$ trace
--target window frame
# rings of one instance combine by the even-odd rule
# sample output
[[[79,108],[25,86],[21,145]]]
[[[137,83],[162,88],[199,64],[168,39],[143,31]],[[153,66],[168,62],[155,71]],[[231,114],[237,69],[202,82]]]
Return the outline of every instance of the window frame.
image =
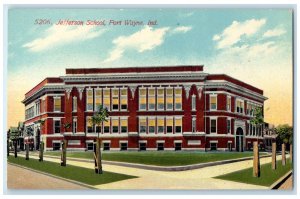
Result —
[[[182,104],[183,100],[182,99],[182,87],[175,87],[174,90],[174,107],[175,105],[174,109],[177,111],[181,111],[183,109]],[[181,103],[180,104],[180,108],[177,108],[176,98],[178,98],[176,97],[180,98]],[[176,90],[180,90],[181,92],[181,94],[176,94]]]
[[[210,97],[209,100],[209,105],[210,111],[217,111],[217,103],[218,105],[217,100],[218,102],[217,98],[217,94],[210,94],[209,97]],[[215,104],[215,108],[212,108],[212,100],[210,99],[215,98],[216,100]]]
[[[217,118],[210,118],[210,134],[217,134]],[[215,122],[215,132],[212,132],[212,123],[213,119]]]
[[[86,111],[90,112],[94,111],[94,95],[93,88],[87,88],[86,91]],[[92,102],[91,107],[88,102],[90,99],[91,98]],[[89,95],[88,93],[90,92],[90,90],[92,94],[91,97]]]
[[[54,132],[53,130],[54,134],[60,134],[61,132],[61,120],[59,119],[53,119],[53,126]],[[59,132],[56,132],[56,128],[57,128],[56,124],[54,123],[59,122]]]
[[[61,112],[61,107],[62,109],[61,102],[61,96],[56,96],[54,97],[53,98],[53,106],[54,104],[53,108],[53,112]],[[56,110],[56,108],[55,101],[58,100],[58,98],[60,102],[59,105],[59,110]],[[34,115],[33,113],[33,115],[32,118]]]
[[[157,98],[156,100],[157,104],[156,102],[157,107],[156,107],[158,111],[162,111],[165,110],[166,106],[165,108],[165,88],[163,87],[158,87],[156,90],[156,98]],[[163,100],[163,104],[162,102],[163,107],[162,108],[158,107],[160,106],[159,99],[162,98]],[[159,90],[162,90],[163,92],[163,94],[159,94]]]
[[[142,111],[146,111],[147,107],[147,89],[144,87],[140,87],[139,90],[139,110]],[[140,99],[145,98],[145,104],[140,103],[143,101]],[[145,95],[141,95],[143,89],[144,91],[145,89]],[[143,109],[142,107],[143,104]]]

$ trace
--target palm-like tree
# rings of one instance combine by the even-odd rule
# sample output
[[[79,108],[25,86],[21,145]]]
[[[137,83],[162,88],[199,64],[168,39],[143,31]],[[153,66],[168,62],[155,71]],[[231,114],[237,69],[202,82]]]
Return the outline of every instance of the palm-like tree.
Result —
[[[43,157],[44,145],[43,141],[40,141],[40,143],[39,150],[40,148],[39,155],[39,161],[43,161]],[[41,138],[42,133],[43,135],[42,130],[45,123],[45,120],[39,119],[41,120],[39,120],[36,122],[40,124],[40,136]]]
[[[102,122],[107,121],[107,119],[109,116],[108,110],[101,105],[100,105],[97,110],[92,117],[91,116],[90,122],[97,127],[100,127],[102,123]],[[97,133],[98,133],[97,138],[96,150],[94,154],[95,162],[95,166],[97,166],[95,170],[96,173],[101,174],[103,173],[102,169],[101,152],[101,144],[99,138],[100,130],[98,130]]]

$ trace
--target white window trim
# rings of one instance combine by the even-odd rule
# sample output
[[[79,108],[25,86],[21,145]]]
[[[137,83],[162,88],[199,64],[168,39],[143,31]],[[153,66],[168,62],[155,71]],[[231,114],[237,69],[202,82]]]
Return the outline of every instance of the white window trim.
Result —
[[[182,87],[175,87],[174,90],[174,109],[177,111],[182,111],[183,106],[182,103],[183,102],[182,97]],[[176,97],[180,97],[181,99],[181,108],[179,109],[176,108]],[[181,90],[181,94],[176,94],[176,89],[180,89]]]
[[[94,108],[94,95],[93,88],[87,88],[86,91],[86,111],[89,112],[93,112]],[[92,97],[93,101],[92,108],[90,111],[88,108],[88,97],[89,99],[88,94],[89,91],[92,91]]]
[[[53,134],[58,134],[62,133],[61,130],[61,118],[53,118]],[[60,123],[60,133],[55,133],[55,121],[59,121]]]
[[[157,127],[156,129],[157,131],[156,130],[157,134],[165,134],[166,130],[166,124],[165,117],[157,117],[156,123],[156,127]],[[159,124],[158,126],[158,121],[159,119],[163,119],[164,121],[164,131],[163,132],[159,132],[158,130]]]
[[[174,110],[174,88],[172,87],[167,87],[165,90],[166,97],[165,102],[166,100],[166,106],[165,104],[166,110]],[[167,99],[168,97],[172,97],[172,108],[170,108],[172,109],[168,108],[167,103]],[[171,89],[172,91],[172,95],[168,95],[167,92],[168,89]]]
[[[77,97],[75,96],[73,96],[72,103],[72,112],[77,112],[78,104]],[[76,106],[74,106],[74,101],[76,101]],[[76,107],[76,110],[73,108]]]
[[[245,113],[244,106],[244,100],[237,98],[236,97],[235,106],[235,113],[242,115],[246,114]],[[243,110],[242,114],[241,112],[237,112],[237,106],[238,102],[241,102]]]
[[[191,101],[192,99],[191,103],[193,103],[191,105],[192,107],[192,111],[196,111],[196,95],[194,94],[193,93],[192,97]]]
[[[119,127],[120,125],[119,130],[119,132],[122,133],[128,133],[128,118],[127,117],[123,118],[125,117],[120,117],[119,122]],[[122,132],[122,127],[121,123],[122,125],[122,120],[125,120],[127,123],[126,128],[127,126],[127,128],[126,132]]]
[[[111,96],[110,98],[111,94],[111,89],[109,88],[103,88],[102,91],[103,89],[102,93],[102,97],[103,107],[107,108],[109,112],[111,109],[110,110],[111,107],[111,103],[112,105],[111,100]],[[105,106],[104,102],[104,98],[105,99],[108,98],[110,103],[109,106]],[[109,96],[107,97],[105,97],[104,93],[105,91],[109,91]]]
[[[53,98],[53,106],[54,104],[53,108],[53,112],[61,112],[62,105],[61,101],[62,103],[61,96],[56,96],[54,97]],[[55,99],[60,99],[60,110],[55,110]],[[34,109],[34,108],[33,107],[33,109]]]
[[[103,100],[102,93],[103,95],[102,90],[101,88],[95,88],[94,91],[94,111],[97,111],[96,98],[97,97],[99,97],[95,94],[98,93],[95,91],[100,91],[101,93],[100,104],[103,105]]]
[[[175,134],[179,134],[182,133],[183,128],[182,125],[183,124],[182,117],[175,116],[174,119],[174,132]],[[181,121],[181,131],[180,132],[176,132],[176,119],[180,119]]]
[[[118,112],[120,109],[120,92],[119,88],[112,88],[111,91],[111,100],[110,98],[111,102],[111,105],[110,103],[111,109],[111,111],[116,112]],[[118,97],[117,95],[118,99],[118,109],[113,109],[113,96],[114,98],[113,92],[117,90],[118,92]]]
[[[226,104],[226,110],[227,112],[231,112],[232,106],[231,108],[232,97],[231,96],[227,96],[226,101],[227,99]],[[229,110],[227,106],[229,100],[230,100],[229,106]]]
[[[192,128],[192,132],[195,133],[197,132],[196,129],[196,116],[192,116],[192,124],[191,122]],[[195,128],[195,131],[193,131],[193,127],[194,123],[195,124],[194,128],[195,126],[194,130]]]
[[[151,111],[156,110],[157,105],[156,104],[156,99],[157,101],[156,97],[155,93],[156,95],[156,88],[154,87],[150,87],[146,90],[148,90],[148,110],[152,110]],[[155,102],[154,104],[154,108],[152,109],[150,107],[149,98],[152,97],[153,97]],[[150,94],[150,90],[154,90],[154,95],[150,95],[149,92]]]
[[[119,105],[120,103],[119,107],[119,110],[122,111],[127,111],[128,109],[128,88],[120,88],[119,93],[120,98]],[[127,100],[127,105],[126,103],[127,108],[126,109],[122,109],[121,105],[122,107],[122,102],[121,102],[125,97]],[[122,95],[122,90],[126,90],[126,95]]]
[[[165,110],[166,107],[165,106],[165,88],[163,87],[158,87],[156,90],[156,97],[157,99],[156,100],[157,104],[156,102],[157,108],[156,106],[157,110],[161,111]],[[164,101],[163,105],[165,107],[163,109],[160,109],[159,107],[158,98],[160,98],[163,97]],[[163,90],[164,94],[163,95],[159,95],[158,92],[159,90]]]
[[[148,134],[155,134],[155,130],[157,125],[156,117],[148,117],[147,125],[148,123],[147,127],[148,125]],[[149,120],[154,120],[155,122],[154,128],[154,132],[150,132],[149,127],[150,127],[149,122]]]
[[[138,120],[139,124],[139,133],[143,134],[147,133],[147,125],[148,127],[147,122],[147,117],[139,117],[139,122]],[[141,119],[146,120],[146,125],[145,123],[146,127],[146,129],[145,127],[146,132],[141,132],[141,124],[140,126],[141,122],[140,121]]]
[[[78,129],[77,117],[73,117],[72,120],[72,131],[73,133],[77,133]],[[76,120],[76,131],[74,131],[75,127],[74,129],[74,123]]]
[[[94,131],[92,132],[88,132],[88,122],[89,124],[88,119],[92,117],[90,116],[86,116],[86,133],[96,133],[95,126],[96,125],[92,125],[95,127],[93,127]]]
[[[170,116],[167,116],[166,118],[165,125],[166,133],[169,134],[173,134],[174,132],[174,117]],[[167,120],[170,119],[172,120],[172,132],[167,132]]]
[[[218,118],[216,117],[210,117],[210,134],[217,134],[218,128],[217,129],[217,124]],[[211,122],[212,120],[216,120],[216,132],[211,132]]]
[[[120,132],[120,122],[119,117],[111,117],[110,125],[111,127],[111,134],[119,134]],[[113,132],[113,120],[118,120],[118,132]]]
[[[228,120],[229,122],[230,126],[229,124],[230,128],[228,133],[227,131],[227,134],[231,134],[232,125],[231,122],[231,118],[229,119],[227,119],[226,124],[226,132],[228,128],[227,129],[228,125],[227,127],[228,123]]]
[[[218,94],[210,94],[209,97],[209,110],[212,111],[217,111],[218,103]],[[216,98],[216,108],[214,109],[211,108],[211,98],[214,97]]]
[[[144,111],[147,109],[147,89],[144,87],[139,87],[139,97],[138,95],[139,103],[139,108],[138,106],[139,109],[137,110]],[[141,109],[141,97],[142,99],[144,97],[145,97],[146,101],[145,108],[146,109]],[[141,90],[145,90],[145,96],[144,96],[142,97],[141,94]]]

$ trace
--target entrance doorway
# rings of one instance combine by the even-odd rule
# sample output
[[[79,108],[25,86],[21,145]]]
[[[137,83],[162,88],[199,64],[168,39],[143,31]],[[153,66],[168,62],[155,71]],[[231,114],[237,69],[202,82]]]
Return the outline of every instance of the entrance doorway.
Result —
[[[238,129],[237,127],[236,134],[236,151],[243,152],[244,150],[244,139],[243,130],[240,126]]]

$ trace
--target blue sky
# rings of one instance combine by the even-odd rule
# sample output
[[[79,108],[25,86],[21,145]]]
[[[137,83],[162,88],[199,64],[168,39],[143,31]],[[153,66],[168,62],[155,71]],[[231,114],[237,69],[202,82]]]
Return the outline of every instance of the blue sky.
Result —
[[[9,9],[8,28],[8,87],[18,95],[13,101],[22,100],[26,91],[46,77],[64,75],[65,68],[115,67],[134,66],[160,66],[169,65],[204,64],[204,72],[215,73],[224,73],[263,89],[269,99],[266,103],[266,108],[267,119],[274,123],[291,123],[292,77],[292,11],[285,9],[179,9],[174,9],[62,9]],[[128,26],[96,26],[92,27],[84,26],[60,26],[54,25],[59,19],[80,20],[123,20],[135,20],[142,21],[146,24],[149,20],[157,20],[158,25],[150,27],[145,25],[132,27]],[[53,25],[34,25],[35,19],[50,19]],[[283,110],[288,110],[287,116],[273,116]],[[278,104],[284,100],[285,105]],[[23,115],[17,118],[22,120]],[[11,107],[15,106],[12,101]],[[16,79],[21,80],[16,83]],[[282,99],[278,98],[279,94]]]

